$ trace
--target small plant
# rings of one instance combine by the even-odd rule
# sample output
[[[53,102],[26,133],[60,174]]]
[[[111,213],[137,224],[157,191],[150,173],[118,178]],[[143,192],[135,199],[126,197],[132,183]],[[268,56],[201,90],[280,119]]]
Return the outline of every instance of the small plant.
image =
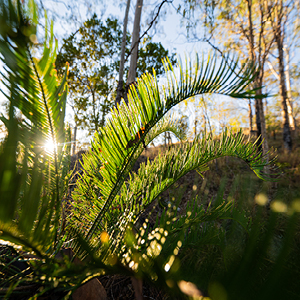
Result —
[[[180,137],[181,132],[174,120],[165,117],[172,107],[184,100],[203,93],[218,93],[237,98],[254,98],[256,93],[248,88],[256,74],[256,69],[251,65],[239,66],[238,60],[219,59],[214,54],[206,59],[197,57],[194,64],[186,62],[185,71],[179,63],[179,77],[175,73],[167,59],[164,63],[167,77],[167,86],[160,87],[154,74],[144,74],[130,90],[127,104],[123,103],[112,110],[111,117],[99,133],[95,134],[91,150],[83,158],[83,172],[72,195],[72,209],[65,214],[64,207],[68,178],[68,163],[69,151],[64,121],[67,91],[66,82],[67,71],[61,81],[57,78],[54,66],[56,49],[51,28],[51,36],[46,35],[43,53],[40,59],[32,58],[37,20],[33,0],[25,11],[19,0],[16,5],[9,0],[3,1],[0,12],[0,54],[6,70],[1,74],[6,90],[2,90],[9,102],[8,118],[0,117],[7,129],[7,137],[1,146],[0,183],[0,239],[6,243],[1,253],[1,291],[8,298],[12,292],[15,296],[20,286],[29,288],[28,297],[53,294],[67,297],[81,284],[99,275],[121,273],[140,280],[147,280],[170,291],[188,293],[183,287],[187,284],[181,272],[179,255],[182,247],[187,247],[196,241],[195,233],[223,219],[231,219],[244,224],[241,215],[236,212],[233,201],[220,201],[206,209],[194,199],[189,203],[185,214],[178,215],[176,202],[171,202],[154,224],[140,217],[149,205],[180,178],[192,170],[196,170],[201,174],[208,168],[207,163],[220,157],[231,156],[243,160],[258,177],[264,179],[268,178],[263,169],[268,164],[255,143],[245,142],[242,133],[235,135],[225,130],[218,141],[210,135],[200,135],[191,143],[184,143],[165,152],[146,164],[142,164],[137,173],[131,172],[134,164],[146,145],[163,132],[172,131]],[[78,265],[72,257],[58,255],[63,247],[72,247],[75,256],[81,261]],[[57,144],[52,152],[46,152],[42,147],[49,138]],[[22,260],[26,268],[14,265]]]

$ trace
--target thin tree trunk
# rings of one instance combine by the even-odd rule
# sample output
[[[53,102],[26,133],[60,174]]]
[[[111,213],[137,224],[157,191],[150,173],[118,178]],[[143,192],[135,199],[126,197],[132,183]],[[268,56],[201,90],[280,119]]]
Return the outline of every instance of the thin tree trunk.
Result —
[[[102,106],[101,112],[101,116],[100,127],[104,127],[105,123],[105,117],[107,112],[106,108],[106,104],[105,101],[106,103],[105,99],[104,102]]]
[[[287,102],[287,94],[285,78],[284,62],[282,39],[282,35],[281,30],[278,25],[276,39],[276,41],[278,49],[278,59],[279,69],[280,85],[281,107],[282,118],[283,134],[283,142],[284,150],[290,152],[291,152],[292,148],[292,140],[289,122],[289,118]]]
[[[251,99],[248,99],[249,115],[248,114],[249,118],[249,136],[251,136],[253,131],[253,116],[252,112]]]
[[[168,146],[171,146],[172,145],[172,141],[171,137],[170,132],[167,132],[167,134]]]
[[[255,102],[256,125],[257,131],[257,136],[259,140],[260,147],[262,148],[264,154],[266,154],[269,150],[266,133],[265,122],[262,99],[256,97]],[[254,43],[254,37],[252,17],[252,0],[247,0],[248,15],[249,37],[249,44],[250,48],[249,49],[251,60],[252,62],[256,62],[256,59]],[[261,65],[261,61],[257,61],[259,62],[261,68],[259,73],[254,83],[254,87],[257,88],[262,86],[263,70],[263,65]],[[261,89],[256,90],[256,95],[260,97],[262,93]]]
[[[264,111],[263,107],[263,103],[262,99],[255,99],[256,117],[257,136],[259,140],[258,141],[260,145],[262,142],[262,149],[264,154],[268,153],[269,149],[267,139],[265,121]],[[257,91],[257,95],[261,95],[261,92]]]
[[[130,5],[130,0],[127,0],[127,2],[124,19],[123,28],[123,34],[121,48],[121,53],[119,71],[119,80],[117,89],[117,93],[115,103],[115,105],[119,104],[121,102],[121,98],[125,96],[123,96],[124,90],[123,88],[124,80],[123,81],[124,70],[125,54],[126,46],[127,28],[129,11]]]
[[[76,151],[76,145],[77,131],[77,126],[76,124],[74,128],[73,141],[73,147],[72,154],[74,155]]]
[[[263,100],[262,99],[258,99],[260,109],[259,110],[261,127],[261,131],[262,145],[263,153],[266,154],[269,152],[269,148],[267,138],[266,128],[265,119],[263,104]],[[263,94],[262,93],[261,91],[259,95]]]
[[[291,86],[289,70],[289,50],[285,48],[284,49],[284,50],[286,54],[286,67],[285,74],[287,93],[287,106],[289,119],[289,123],[291,130],[296,130],[296,123],[294,118],[293,115],[292,99]]]
[[[92,96],[92,107],[94,122],[95,127],[95,131],[98,132],[98,127],[99,125],[98,118],[96,110],[96,105],[95,92],[92,88],[91,90]]]
[[[132,41],[131,48],[133,49],[132,52],[130,59],[130,66],[127,80],[125,89],[125,93],[124,98],[125,102],[128,102],[127,95],[130,84],[134,83],[136,78],[136,74],[138,55],[139,40],[140,28],[141,13],[142,13],[143,0],[137,0],[135,11],[135,16],[133,30],[132,37]]]
[[[285,73],[284,62],[284,52],[283,48],[284,34],[284,28],[285,24],[284,17],[288,18],[285,14],[282,0],[278,0],[274,5],[273,10],[274,11],[273,18],[271,14],[270,17],[274,38],[277,46],[278,53],[278,57],[279,73],[278,73],[280,85],[279,90],[281,98],[281,111],[282,115],[283,137],[283,147],[285,151],[290,152],[292,149],[292,140],[290,127],[289,120],[287,101],[288,96],[287,93]]]
[[[296,128],[295,120],[293,116],[293,111],[292,104],[291,100],[292,100],[291,90],[291,86],[289,72],[289,51],[284,49],[284,50],[286,53],[286,68],[285,73],[286,87],[287,97],[286,101],[287,105],[289,122],[290,128],[291,130],[295,130]],[[280,77],[275,70],[273,66],[270,62],[268,62],[270,69],[275,77],[277,78],[280,83]]]
[[[127,81],[126,83],[124,99],[127,104],[128,102],[127,95],[130,84],[135,83],[137,65],[138,53],[139,40],[140,28],[140,23],[143,1],[144,0],[137,0],[137,2],[135,10],[135,16],[132,37],[132,41],[131,50],[133,47],[133,50],[130,59],[130,66]],[[137,279],[133,277],[131,277],[135,293],[136,300],[143,300],[143,292],[142,294],[143,287],[143,283],[142,279]]]

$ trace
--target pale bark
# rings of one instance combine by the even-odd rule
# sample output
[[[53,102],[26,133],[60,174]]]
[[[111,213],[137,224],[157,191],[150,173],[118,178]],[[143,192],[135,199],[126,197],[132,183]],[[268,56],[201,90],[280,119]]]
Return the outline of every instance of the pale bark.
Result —
[[[284,50],[286,54],[286,67],[285,74],[287,93],[287,105],[289,121],[290,126],[291,130],[296,130],[296,125],[295,120],[293,115],[292,98],[291,84],[290,80],[289,67],[289,51],[285,46]]]
[[[283,51],[280,29],[278,29],[278,36],[276,37],[276,41],[278,48],[278,59],[279,69],[280,85],[281,107],[282,118],[283,134],[283,142],[284,150],[289,151],[289,153],[292,149],[292,140],[289,122],[289,117],[287,103],[287,94],[285,78]]]
[[[287,103],[288,115],[290,127],[293,130],[295,130],[296,124],[295,125],[295,120],[293,116],[292,100],[291,87],[289,72],[289,59],[288,54],[286,54],[286,58],[287,64],[286,62],[285,78],[286,82],[287,98]],[[280,81],[280,77],[276,71],[275,70],[273,65],[269,62],[268,63],[270,69],[278,81]]]
[[[116,97],[115,104],[116,105],[120,103],[123,96],[124,91],[123,86],[124,82],[123,78],[124,72],[125,54],[126,46],[127,28],[129,11],[130,5],[130,0],[127,0],[127,2],[124,19],[123,26],[123,34],[121,48],[121,53],[119,71],[119,80],[117,89],[117,93]]]
[[[132,42],[131,47],[132,51],[130,59],[130,66],[126,84],[125,93],[124,98],[125,102],[128,102],[127,98],[127,94],[130,84],[134,83],[136,78],[136,74],[138,55],[139,40],[140,30],[140,24],[142,9],[143,4],[143,0],[137,0],[135,11],[134,26],[133,24]]]
[[[288,109],[287,104],[287,98],[288,98],[287,94],[285,73],[284,62],[284,52],[283,47],[284,35],[284,31],[285,21],[288,15],[284,15],[284,9],[282,0],[278,0],[274,5],[274,15],[272,19],[271,17],[271,22],[274,36],[278,52],[278,57],[277,55],[278,63],[278,73],[280,85],[279,87],[279,91],[281,99],[282,126],[283,128],[283,145],[284,151],[291,152],[292,148],[292,139],[289,121]]]

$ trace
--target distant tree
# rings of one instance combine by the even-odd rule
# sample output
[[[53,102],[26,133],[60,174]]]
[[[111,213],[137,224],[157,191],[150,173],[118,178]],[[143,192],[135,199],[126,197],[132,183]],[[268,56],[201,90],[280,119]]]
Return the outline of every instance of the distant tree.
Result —
[[[292,149],[292,134],[291,129],[295,129],[295,122],[292,113],[290,80],[289,73],[289,63],[289,49],[286,44],[287,38],[287,28],[292,25],[292,21],[298,18],[298,10],[293,1],[275,0],[277,1],[268,1],[268,8],[272,13],[269,14],[269,20],[271,24],[276,45],[276,55],[278,68],[278,72],[274,71],[279,82],[279,92],[281,100],[282,125],[283,131],[283,146],[284,150],[290,152]]]
[[[157,76],[158,76],[164,73],[164,68],[162,63],[162,59],[166,57],[168,57],[173,65],[176,63],[176,58],[174,53],[171,54],[167,49],[165,49],[161,43],[155,43],[150,41],[150,42],[145,43],[147,44],[139,50],[139,56],[137,62],[137,77],[141,76],[145,71],[151,72],[151,74],[154,67]]]
[[[257,135],[263,142],[263,149],[266,154],[269,148],[266,137],[266,131],[263,102],[260,97],[263,93],[262,86],[264,85],[266,60],[274,43],[274,38],[272,34],[272,29],[266,21],[270,13],[263,0],[249,0],[241,1],[237,0],[219,1],[212,0],[208,1],[189,0],[185,0],[183,6],[178,9],[187,21],[187,28],[190,39],[208,42],[214,49],[222,53],[231,50],[237,53],[246,61],[250,60],[259,66],[259,71],[253,85],[256,90],[257,97],[255,100],[255,110]],[[204,25],[205,31],[202,37],[198,36],[197,24]],[[222,46],[215,46],[214,41],[219,41]],[[201,13],[198,14],[194,13],[200,9]]]
[[[113,104],[115,95],[115,78],[117,75],[117,68],[122,35],[121,29],[117,19],[109,18],[104,22],[100,21],[95,14],[92,18],[85,22],[83,26],[79,28],[78,33],[72,35],[64,40],[64,44],[57,58],[56,63],[58,70],[62,70],[62,66],[68,61],[70,68],[68,82],[70,93],[70,104],[74,111],[76,127],[87,129],[90,134],[100,129],[105,123],[105,117]]]
[[[117,19],[109,18],[104,22],[99,20],[95,14],[91,19],[85,22],[84,25],[66,39],[57,57],[56,64],[58,70],[63,70],[64,63],[68,62],[70,68],[68,80],[70,93],[69,104],[73,110],[75,121],[75,128],[87,129],[90,135],[105,125],[105,117],[115,102],[117,90],[117,80],[120,63],[120,51],[123,43],[121,26]],[[169,56],[172,63],[176,63],[175,54],[171,54],[159,43],[153,43],[149,38],[144,40],[144,47],[140,49],[140,54],[137,64],[137,74],[140,75],[147,71],[152,71],[152,67],[156,68],[158,76],[163,73],[163,69],[162,58]],[[129,54],[130,35],[127,33],[125,54]],[[128,63],[123,65],[125,74],[128,72]]]

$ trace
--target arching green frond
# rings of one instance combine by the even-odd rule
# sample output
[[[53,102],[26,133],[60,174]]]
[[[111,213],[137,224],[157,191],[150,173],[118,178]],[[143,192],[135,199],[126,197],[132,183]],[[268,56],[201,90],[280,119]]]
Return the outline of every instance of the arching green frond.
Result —
[[[213,139],[212,135],[199,136],[191,143],[186,143],[180,146],[176,146],[165,153],[158,156],[150,163],[141,165],[137,174],[133,173],[123,184],[118,195],[114,199],[113,203],[103,218],[105,223],[100,224],[96,231],[96,235],[105,230],[112,232],[117,232],[119,227],[118,221],[122,215],[128,218],[131,213],[136,218],[145,208],[149,204],[153,202],[160,194],[171,186],[179,179],[187,173],[193,170],[196,170],[201,173],[208,169],[208,162],[221,157],[230,156],[242,159],[259,178],[267,179],[268,175],[264,173],[263,169],[268,163],[264,156],[258,150],[257,143],[245,143],[243,134],[239,133],[235,135],[225,130],[219,139]],[[91,199],[90,203],[86,203],[84,213],[74,212],[79,222],[75,224],[88,224],[94,220],[102,211],[106,199],[99,194],[98,198]],[[105,224],[109,225],[109,229],[105,228]],[[80,208],[81,204],[75,207]],[[132,222],[136,219],[131,219]]]
[[[141,145],[150,131],[172,107],[184,100],[199,94],[210,93],[218,93],[238,98],[255,97],[255,92],[249,89],[248,85],[256,75],[256,69],[251,65],[244,65],[240,68],[237,60],[232,60],[229,65],[225,59],[217,60],[217,56],[214,54],[209,56],[207,60],[196,58],[194,65],[189,61],[186,65],[186,71],[179,65],[179,76],[177,76],[170,63],[166,60],[165,65],[167,80],[167,86],[159,86],[155,75],[145,74],[138,80],[136,85],[131,87],[128,97],[128,105],[123,103],[112,110],[112,117],[108,121],[106,126],[101,130],[101,134],[95,136],[94,147],[98,149],[98,156],[94,158],[103,164],[99,171],[102,178],[97,184],[103,205],[101,210],[88,231],[87,237],[89,240],[111,204],[117,196],[135,161]],[[100,165],[97,162],[93,164]]]
[[[53,26],[51,26],[49,38],[46,33],[45,45],[41,57],[36,59],[33,55],[36,36],[36,9],[34,5],[25,12],[19,0],[15,5],[9,0],[3,2],[0,11],[1,28],[0,33],[0,56],[4,66],[2,73],[4,87],[1,91],[6,97],[9,102],[9,112],[7,118],[2,115],[1,119],[7,127],[7,136],[0,154],[1,161],[6,162],[0,165],[0,219],[3,223],[0,228],[3,233],[2,238],[14,241],[18,240],[26,247],[31,246],[41,253],[47,250],[56,239],[61,215],[61,199],[64,192],[64,187],[63,183],[68,169],[68,160],[65,154],[69,147],[64,144],[66,138],[69,138],[69,133],[64,127],[67,88],[66,83],[66,72],[64,77],[61,81],[57,78],[54,64],[56,55],[57,42],[54,41]],[[57,145],[53,150],[45,149],[46,140],[52,140]]]
[[[122,187],[119,200],[124,206],[133,210],[137,215],[150,203],[162,193],[188,172],[192,170],[196,170],[201,173],[207,170],[207,163],[215,159],[226,156],[236,157],[245,161],[258,177],[266,180],[269,176],[263,172],[263,167],[269,163],[267,161],[258,150],[256,144],[248,143],[244,143],[244,138],[242,134],[234,135],[225,131],[219,140],[214,140],[211,135],[196,138],[192,144],[187,144],[170,150],[163,155],[159,155],[156,159],[147,165],[142,164],[137,174],[133,174],[126,184]]]
[[[77,174],[73,175],[81,177],[76,183],[77,187],[71,197],[75,200],[73,205],[77,208],[74,213],[76,214],[76,219],[80,219],[84,218],[85,212],[82,200],[83,196],[87,203],[101,207],[105,204],[100,196],[102,186],[98,185],[102,180],[100,172],[101,169],[105,168],[105,162],[102,162],[99,158],[102,151],[100,147],[98,135],[96,134],[93,144],[93,150],[88,153],[84,154],[82,160],[83,160],[82,164],[84,167],[82,174]],[[164,118],[151,129],[145,139],[145,145],[149,145],[154,139],[164,132],[168,131],[173,133],[180,141],[186,140],[185,133],[181,131],[178,125],[178,121],[172,116],[168,118]],[[139,157],[144,149],[141,145],[135,153],[135,158]],[[99,200],[102,204],[98,203]]]

